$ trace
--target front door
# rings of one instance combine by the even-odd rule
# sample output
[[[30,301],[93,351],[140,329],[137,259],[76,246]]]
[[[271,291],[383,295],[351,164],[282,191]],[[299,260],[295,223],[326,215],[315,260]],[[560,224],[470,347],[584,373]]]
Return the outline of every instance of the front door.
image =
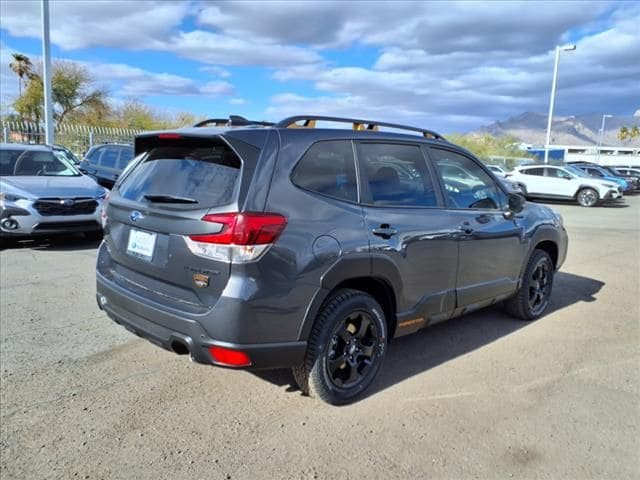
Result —
[[[457,307],[466,307],[508,294],[516,290],[525,247],[522,237],[522,231],[517,218],[507,219],[504,214],[507,203],[507,195],[494,179],[471,157],[443,148],[429,148],[429,154],[434,163],[436,172],[445,192],[446,212],[450,220],[457,227],[458,233],[459,257],[456,281]],[[463,169],[467,173],[462,180],[460,175],[452,176],[450,172]]]

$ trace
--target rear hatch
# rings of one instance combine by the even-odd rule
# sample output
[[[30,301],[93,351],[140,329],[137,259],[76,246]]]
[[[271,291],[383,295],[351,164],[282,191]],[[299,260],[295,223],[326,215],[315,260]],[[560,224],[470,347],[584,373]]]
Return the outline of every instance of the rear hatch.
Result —
[[[206,137],[187,137],[175,134],[161,134],[156,136],[139,138],[136,142],[136,153],[147,152],[123,173],[123,177],[111,193],[106,212],[105,240],[109,253],[108,260],[99,266],[101,273],[130,291],[154,301],[182,311],[202,313],[214,305],[227,283],[231,266],[230,262],[196,254],[189,246],[189,238],[196,235],[214,234],[223,230],[225,225],[201,219],[213,213],[235,212],[239,210],[239,194],[244,162],[222,136]]]

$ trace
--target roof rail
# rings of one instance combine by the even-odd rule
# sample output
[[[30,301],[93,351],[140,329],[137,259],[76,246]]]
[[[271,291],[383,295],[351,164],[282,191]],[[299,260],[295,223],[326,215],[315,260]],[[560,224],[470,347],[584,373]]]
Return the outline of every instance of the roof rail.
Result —
[[[228,119],[224,118],[214,118],[205,120],[197,123],[193,127],[204,127],[209,126],[222,127],[245,126],[257,125],[258,126],[271,126],[275,125],[271,122],[249,120],[241,116],[235,115],[230,115]]]
[[[380,127],[387,127],[402,130],[406,130],[420,133],[426,138],[431,138],[441,140],[445,140],[443,136],[433,131],[415,127],[390,123],[367,120],[337,117],[305,115],[287,117],[274,125],[277,128],[315,128],[317,121],[325,121],[341,123],[351,123],[353,130],[362,131],[378,131]],[[304,122],[301,124],[298,122]]]

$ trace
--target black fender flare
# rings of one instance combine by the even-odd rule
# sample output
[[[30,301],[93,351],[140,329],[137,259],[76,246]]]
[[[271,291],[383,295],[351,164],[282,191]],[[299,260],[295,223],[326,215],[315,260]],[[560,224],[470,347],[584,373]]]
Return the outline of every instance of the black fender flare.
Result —
[[[337,286],[346,281],[359,278],[372,278],[382,280],[390,285],[394,292],[396,305],[398,305],[398,292],[402,291],[402,282],[400,273],[392,261],[383,255],[375,255],[367,254],[354,254],[342,257],[332,264],[320,278],[320,285],[309,304],[298,332],[298,340],[307,340],[320,309],[330,294]]]
[[[561,251],[561,245],[562,241],[560,233],[556,227],[551,225],[544,224],[537,227],[528,237],[528,247],[525,257],[524,255],[522,266],[521,264],[518,284],[518,288],[520,287],[527,264],[533,252],[540,243],[545,241],[549,241],[555,244],[558,251],[558,261],[560,261]]]

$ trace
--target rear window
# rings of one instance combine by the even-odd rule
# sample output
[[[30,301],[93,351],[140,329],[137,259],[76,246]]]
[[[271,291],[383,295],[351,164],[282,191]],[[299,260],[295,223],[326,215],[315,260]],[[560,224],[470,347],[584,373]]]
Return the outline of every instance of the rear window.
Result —
[[[191,145],[187,142],[183,145],[175,145],[152,148],[144,160],[129,173],[117,189],[123,198],[139,202],[146,202],[145,196],[168,196],[190,199],[197,202],[197,208],[223,206],[233,202],[240,173],[241,162],[237,155],[225,144],[216,143],[205,146],[200,141]]]

